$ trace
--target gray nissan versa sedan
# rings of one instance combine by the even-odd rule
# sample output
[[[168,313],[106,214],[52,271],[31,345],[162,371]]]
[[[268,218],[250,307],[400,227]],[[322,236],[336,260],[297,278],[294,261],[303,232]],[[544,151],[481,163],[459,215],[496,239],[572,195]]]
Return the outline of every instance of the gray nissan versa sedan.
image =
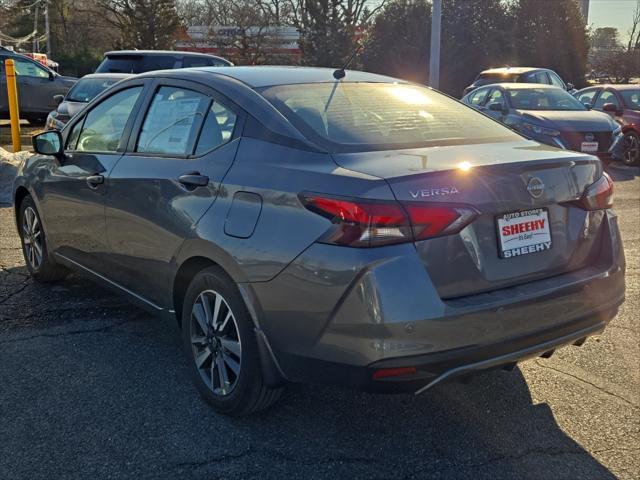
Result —
[[[490,368],[514,366],[521,359],[550,354],[561,345],[578,344],[604,328],[624,299],[624,255],[612,202],[613,185],[596,156],[557,149],[528,140],[475,110],[430,89],[390,78],[361,72],[310,68],[236,67],[152,72],[126,79],[96,97],[59,132],[53,130],[33,137],[36,154],[21,165],[14,189],[16,218],[29,271],[40,282],[63,278],[68,268],[84,272],[151,310],[178,321],[197,388],[220,413],[244,415],[274,403],[286,381],[338,384],[374,391],[421,393],[447,379]]]

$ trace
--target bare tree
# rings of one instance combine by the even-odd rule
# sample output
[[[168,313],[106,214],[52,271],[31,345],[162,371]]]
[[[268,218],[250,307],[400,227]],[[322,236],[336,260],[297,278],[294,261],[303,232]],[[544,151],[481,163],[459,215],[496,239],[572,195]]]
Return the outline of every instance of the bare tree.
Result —
[[[221,54],[240,64],[282,63],[284,55],[280,54],[282,39],[283,17],[288,15],[282,0],[182,0],[178,5],[180,15],[186,25],[199,27],[196,37],[189,40],[195,45],[200,42],[215,46]]]
[[[181,25],[180,20],[177,14],[174,0],[98,0],[98,7],[105,20],[118,29],[121,36],[119,43],[121,48],[141,48],[156,49],[169,48],[173,45],[177,32]]]
[[[605,73],[608,77],[610,82],[615,83],[628,83],[633,77],[640,77],[640,0],[637,0],[636,7],[632,19],[632,23],[628,32],[629,38],[626,45],[620,44],[617,40],[610,48],[602,49],[595,48],[592,52],[592,65],[595,70]]]

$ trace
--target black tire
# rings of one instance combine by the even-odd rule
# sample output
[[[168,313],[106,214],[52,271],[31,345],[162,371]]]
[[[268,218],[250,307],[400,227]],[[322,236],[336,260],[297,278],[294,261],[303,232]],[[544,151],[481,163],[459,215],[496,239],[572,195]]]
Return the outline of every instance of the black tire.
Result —
[[[623,157],[623,163],[626,165],[640,165],[640,136],[635,132],[631,131],[624,134],[624,143],[625,149]]]
[[[54,261],[48,251],[45,233],[42,228],[42,224],[39,213],[31,196],[25,196],[20,204],[18,220],[18,230],[21,241],[23,254],[27,268],[34,279],[40,282],[50,282],[63,279],[68,275],[68,270]],[[30,231],[30,225],[34,226],[34,230]],[[36,233],[36,228],[39,233]]]
[[[218,267],[210,267],[198,273],[188,287],[183,304],[182,317],[182,342],[194,383],[207,402],[219,413],[231,416],[245,416],[269,407],[279,399],[282,388],[273,389],[266,386],[263,379],[254,325],[235,283]],[[204,301],[209,302],[211,314],[215,309],[215,303],[219,305],[218,322],[206,320],[209,331],[205,338],[203,334],[202,322],[197,319],[194,309],[204,313]],[[237,358],[240,372],[236,375],[231,367]],[[236,355],[233,351],[224,347],[230,344],[240,351],[240,355]],[[223,378],[229,380],[223,388]],[[223,321],[222,317],[229,317],[228,321]],[[217,324],[220,331],[211,326]],[[217,295],[223,299],[218,303]],[[221,367],[225,373],[220,376]],[[196,364],[200,359],[200,367]]]

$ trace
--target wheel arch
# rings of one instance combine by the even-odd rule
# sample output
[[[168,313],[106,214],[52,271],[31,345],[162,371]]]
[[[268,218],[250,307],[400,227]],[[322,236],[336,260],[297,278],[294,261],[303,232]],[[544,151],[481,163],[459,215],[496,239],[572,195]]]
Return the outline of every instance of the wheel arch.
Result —
[[[14,215],[17,226],[18,224],[18,218],[22,202],[26,196],[31,196],[31,194],[25,186],[21,185],[15,189],[13,201],[14,207]]]
[[[272,388],[281,387],[286,381],[286,377],[283,372],[268,340],[265,333],[260,327],[258,319],[260,307],[255,294],[248,284],[238,283],[222,265],[206,256],[197,255],[188,258],[181,263],[174,278],[172,293],[172,302],[178,327],[181,328],[182,318],[181,320],[184,299],[191,280],[202,270],[215,266],[237,286],[241,297],[253,322],[263,376],[266,384]]]

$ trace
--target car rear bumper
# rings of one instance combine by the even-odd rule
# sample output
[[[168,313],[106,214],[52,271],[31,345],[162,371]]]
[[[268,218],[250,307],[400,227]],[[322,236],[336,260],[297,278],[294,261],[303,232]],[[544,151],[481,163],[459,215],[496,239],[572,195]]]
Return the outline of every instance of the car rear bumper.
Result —
[[[605,244],[597,261],[578,270],[493,291],[445,300],[441,299],[418,259],[413,245],[400,245],[364,251],[324,245],[314,245],[272,281],[252,285],[257,314],[283,375],[290,381],[337,384],[370,391],[393,392],[418,392],[451,378],[490,368],[514,365],[517,361],[546,353],[560,346],[580,341],[602,330],[615,315],[618,307],[624,300],[624,258],[614,213],[608,211]],[[400,376],[388,376],[389,369],[413,369]]]

